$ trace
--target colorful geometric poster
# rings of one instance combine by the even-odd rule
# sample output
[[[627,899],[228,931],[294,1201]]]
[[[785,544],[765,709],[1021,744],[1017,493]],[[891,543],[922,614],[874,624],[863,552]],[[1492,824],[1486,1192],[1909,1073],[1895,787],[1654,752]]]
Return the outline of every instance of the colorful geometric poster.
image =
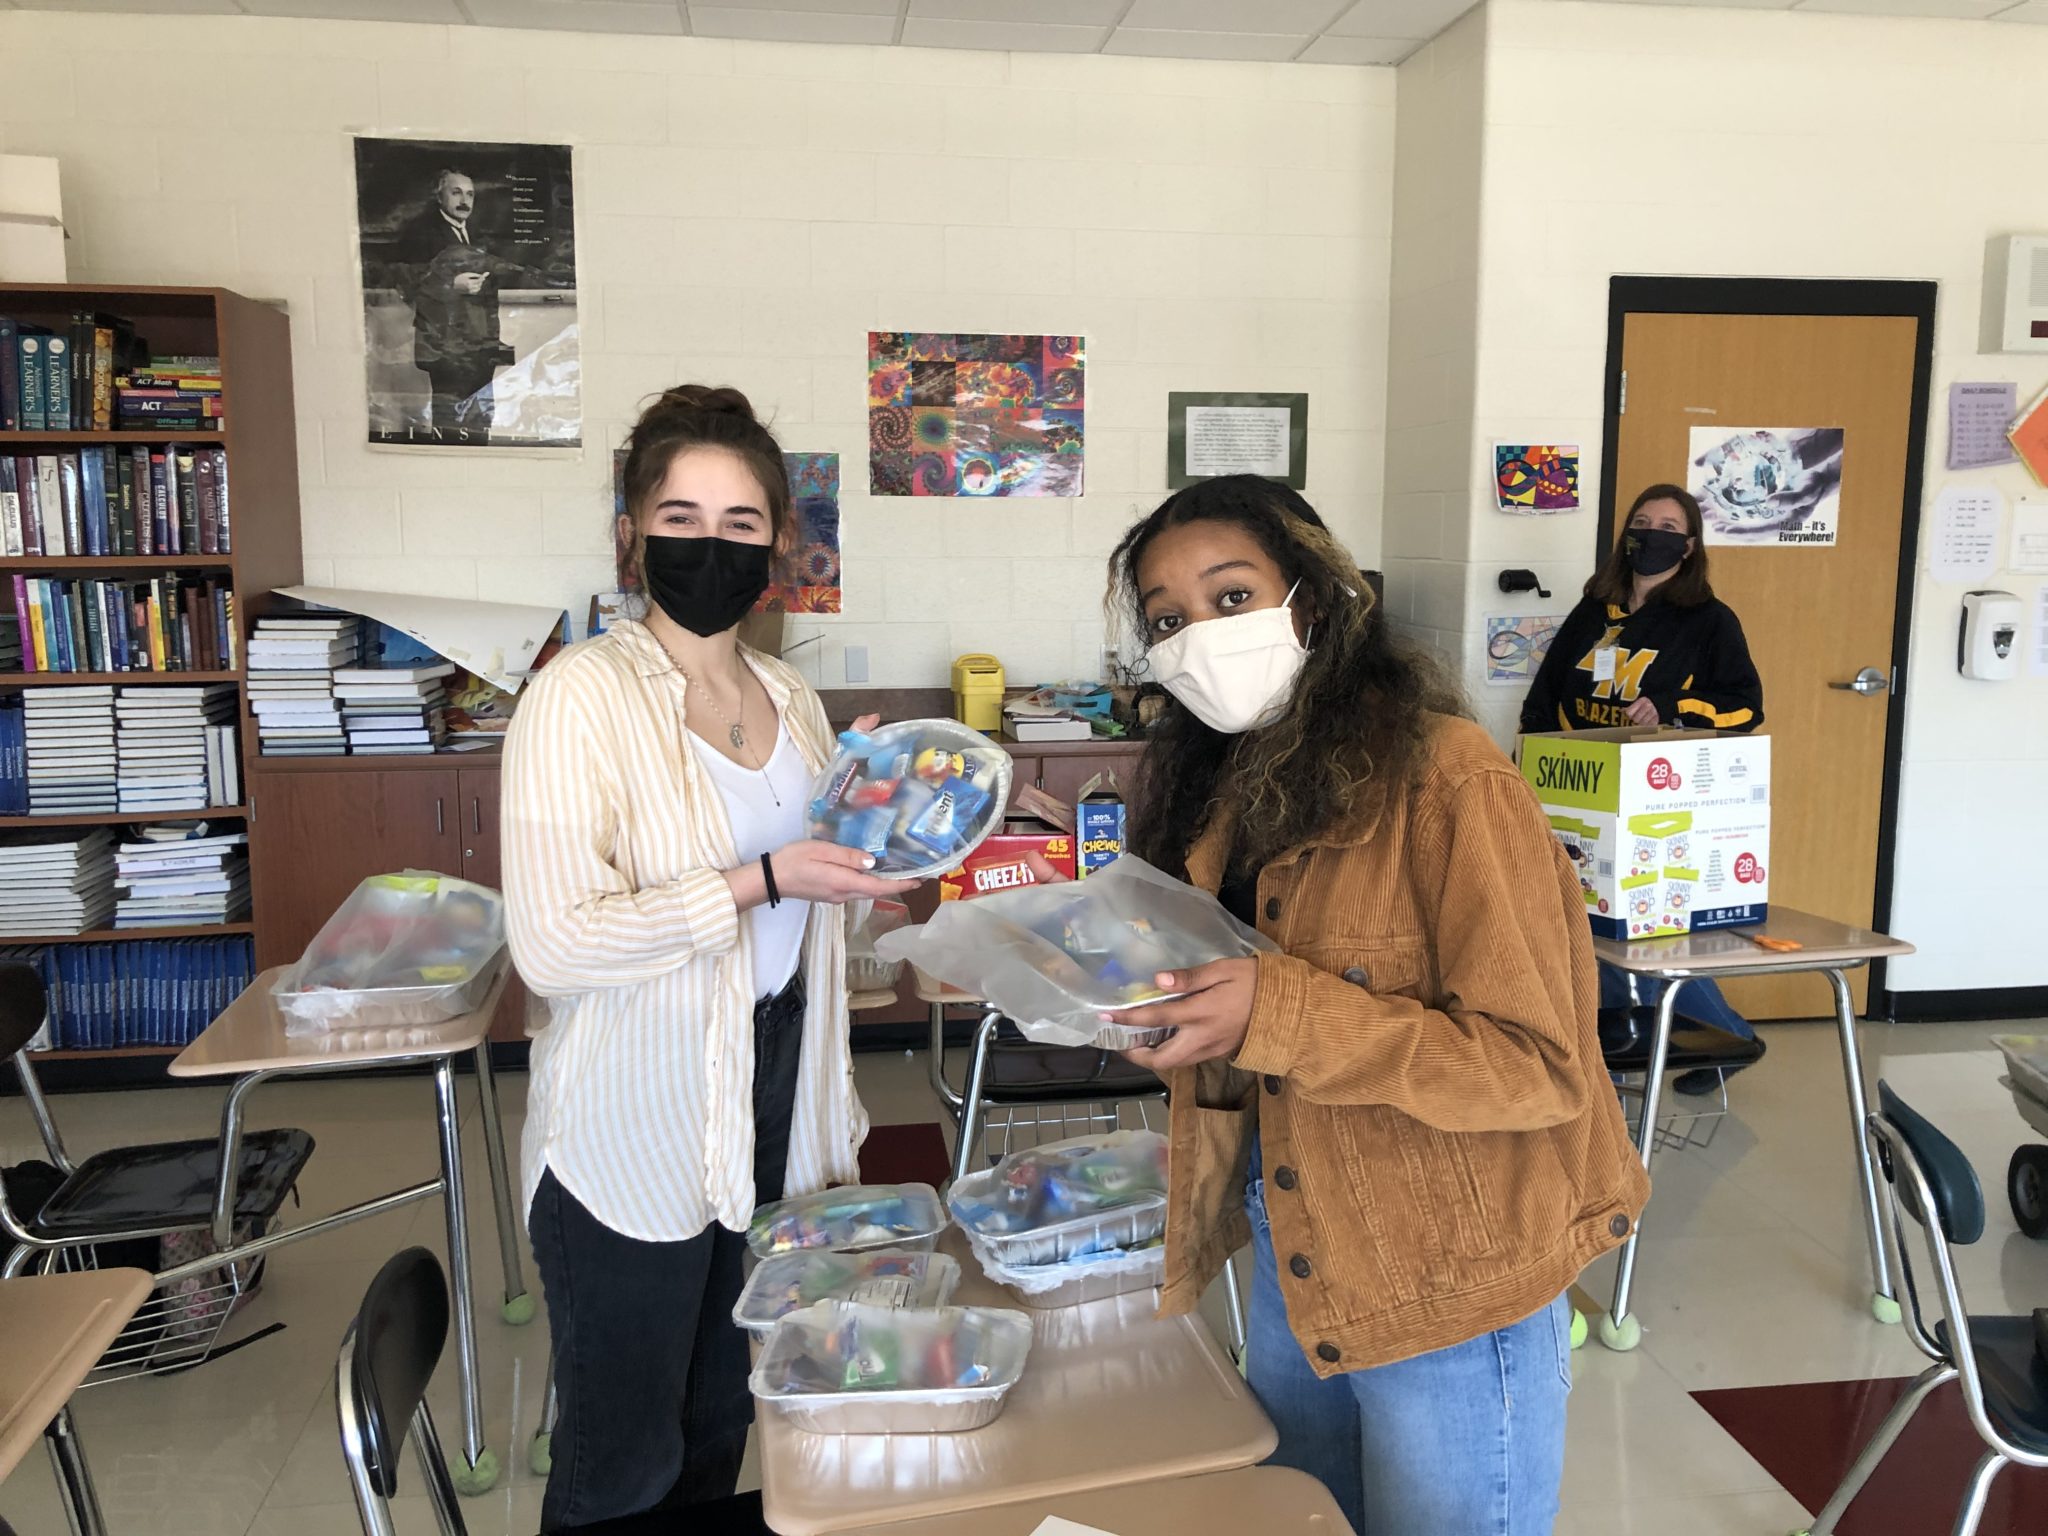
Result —
[[[1486,617],[1487,635],[1487,681],[1489,685],[1525,685],[1532,681],[1563,621],[1562,616],[1490,616]]]
[[[842,612],[839,455],[835,452],[787,452],[783,453],[798,529],[796,549],[752,611],[759,613],[838,613]],[[613,453],[614,517],[624,519],[627,515],[624,485],[625,449]],[[637,574],[625,568],[622,558],[618,575],[621,592],[636,590]],[[621,558],[627,547],[622,540],[617,547]]]
[[[1084,338],[1064,336],[871,332],[869,338],[870,491],[873,495],[930,497],[1077,496],[1083,492]]]
[[[1689,429],[1690,489],[1700,503],[1707,546],[1832,547],[1838,540],[1845,437],[1844,429],[1833,427],[1775,427],[1741,428],[1696,426]]]
[[[2037,481],[2048,487],[2048,392],[2043,392],[2011,426],[2009,440],[2018,457],[2023,460]]]
[[[1579,509],[1580,450],[1577,445],[1556,445],[1495,443],[1494,454],[1497,508],[1507,513],[1541,515]]]

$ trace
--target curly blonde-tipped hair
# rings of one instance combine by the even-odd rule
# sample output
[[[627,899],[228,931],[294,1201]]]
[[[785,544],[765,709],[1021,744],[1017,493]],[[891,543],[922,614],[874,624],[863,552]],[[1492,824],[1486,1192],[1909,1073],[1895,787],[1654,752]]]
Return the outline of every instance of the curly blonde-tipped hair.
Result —
[[[1270,725],[1235,736],[1215,731],[1171,698],[1146,748],[1130,839],[1132,851],[1163,868],[1183,873],[1186,851],[1223,805],[1234,818],[1232,871],[1247,872],[1348,822],[1372,792],[1406,783],[1419,763],[1435,717],[1466,712],[1460,690],[1435,663],[1390,635],[1355,562],[1298,492],[1259,476],[1235,475],[1206,480],[1176,493],[1128,533],[1110,559],[1110,610],[1142,636],[1146,630],[1137,572],[1151,543],[1166,529],[1204,520],[1235,525],[1250,533],[1295,588],[1294,607],[1312,622],[1309,651],[1284,714]]]

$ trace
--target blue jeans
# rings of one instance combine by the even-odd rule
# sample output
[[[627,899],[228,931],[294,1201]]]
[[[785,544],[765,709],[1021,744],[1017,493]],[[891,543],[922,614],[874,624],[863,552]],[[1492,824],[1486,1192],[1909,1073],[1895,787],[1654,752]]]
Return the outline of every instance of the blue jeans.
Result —
[[[1744,1040],[1756,1039],[1754,1027],[1731,1007],[1712,979],[1697,979],[1686,983],[1676,1006],[1677,1017],[1715,1028]],[[1599,963],[1600,1009],[1640,1007],[1655,1008],[1668,983],[1649,978],[1636,978],[1632,994],[1629,975],[1604,962]]]
[[[1249,1323],[1248,1380],[1280,1434],[1274,1463],[1307,1472],[1327,1485],[1358,1536],[1546,1536],[1558,1511],[1571,1373],[1571,1305],[1565,1296],[1519,1323],[1419,1357],[1332,1377],[1318,1378],[1288,1326],[1257,1161],[1247,1195],[1253,1231],[1253,1276]]]

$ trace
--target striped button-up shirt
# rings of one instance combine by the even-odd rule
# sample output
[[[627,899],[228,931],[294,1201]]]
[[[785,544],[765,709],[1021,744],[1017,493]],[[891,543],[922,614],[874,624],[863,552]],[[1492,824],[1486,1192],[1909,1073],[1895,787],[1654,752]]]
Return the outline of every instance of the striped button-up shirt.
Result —
[[[741,1231],[753,1211],[753,998],[751,942],[723,873],[738,863],[728,816],[685,725],[685,681],[656,637],[629,620],[560,654],[527,686],[507,741],[501,824],[510,945],[521,979],[548,1004],[549,1020],[534,1039],[521,1171],[528,1206],[546,1169],[606,1226],[635,1239],[666,1242],[691,1237],[713,1222]],[[854,1179],[867,1120],[852,1085],[841,907],[813,907],[798,967],[809,991],[786,1183],[792,1194]],[[744,651],[807,766],[816,774],[829,759],[834,741],[819,697],[784,663]]]

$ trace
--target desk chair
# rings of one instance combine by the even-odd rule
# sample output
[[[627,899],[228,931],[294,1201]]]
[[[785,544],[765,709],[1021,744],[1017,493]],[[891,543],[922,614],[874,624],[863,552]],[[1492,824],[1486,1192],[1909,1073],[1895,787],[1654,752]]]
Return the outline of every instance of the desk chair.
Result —
[[[450,1303],[447,1285],[437,1258],[426,1248],[411,1247],[390,1258],[371,1281],[357,1315],[344,1335],[338,1359],[336,1403],[344,1459],[364,1536],[394,1536],[388,1500],[397,1492],[397,1470],[409,1426],[441,1536],[467,1536],[454,1485],[424,1396],[447,1339]]]
[[[235,1174],[234,1224],[266,1223],[275,1216],[313,1151],[313,1139],[303,1130],[286,1129],[235,1135],[222,1141],[186,1141],[113,1149],[75,1164],[69,1159],[25,1047],[44,1023],[49,1000],[41,976],[28,964],[0,964],[0,1057],[10,1057],[49,1158],[64,1179],[35,1212],[14,1210],[0,1183],[0,1232],[15,1244],[0,1273],[12,1278],[39,1262],[42,1269],[94,1267],[93,1249],[99,1244],[213,1230],[224,1167]],[[223,1265],[198,1290],[163,1290],[142,1308],[91,1380],[107,1381],[204,1359],[256,1272],[257,1261]]]
[[[1921,1405],[1936,1389],[1958,1380],[1970,1421],[1986,1445],[1953,1528],[1954,1536],[1973,1536],[1983,1515],[1994,1480],[2009,1462],[2036,1468],[2048,1467],[2048,1343],[2033,1316],[1968,1316],[1949,1247],[1976,1243],[1985,1229],[1985,1203],[1976,1173],[1957,1146],[1880,1081],[1878,1111],[1868,1117],[1866,1132],[1889,1194],[1893,1232],[1909,1307],[1903,1317],[1914,1344],[1934,1362],[1911,1386],[1867,1443],[1812,1526],[1798,1536],[1831,1536],[1848,1508]],[[1928,1327],[1904,1228],[1907,1217],[1920,1229],[1933,1272],[1940,1316]]]

